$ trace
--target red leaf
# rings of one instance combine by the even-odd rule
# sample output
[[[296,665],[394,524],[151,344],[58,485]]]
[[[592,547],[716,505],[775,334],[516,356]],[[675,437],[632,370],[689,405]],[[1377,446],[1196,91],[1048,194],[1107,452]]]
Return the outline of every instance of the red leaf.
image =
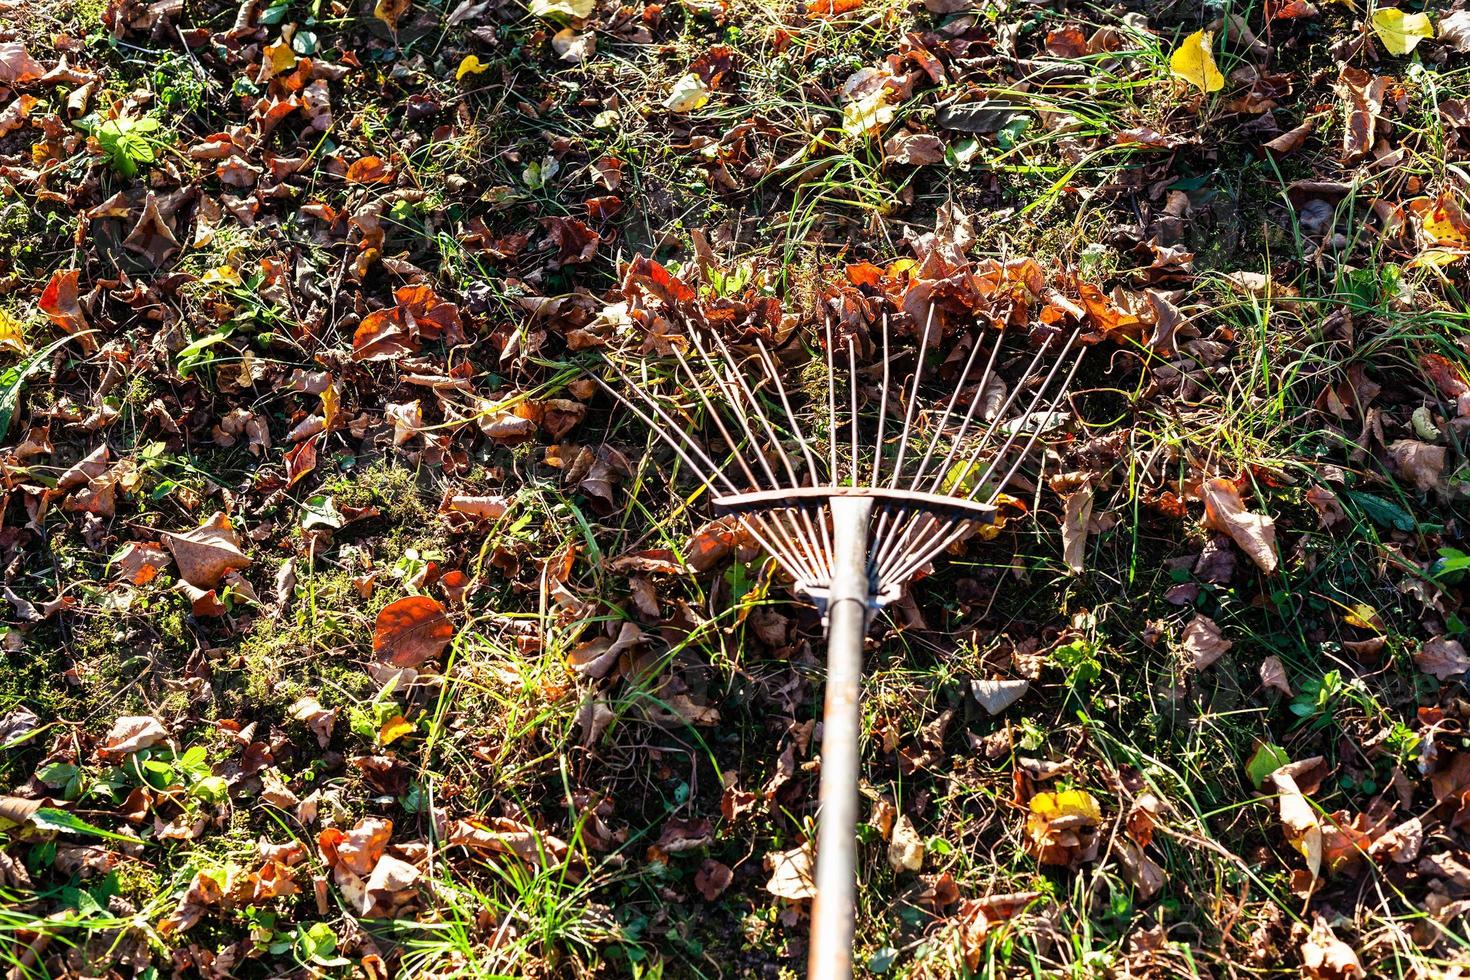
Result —
[[[452,639],[455,631],[441,603],[427,596],[410,596],[390,604],[379,613],[376,623],[373,645],[374,651],[379,658],[399,667],[418,667],[439,655]]]
[[[87,323],[79,301],[79,270],[61,270],[53,274],[40,299],[40,308],[60,329],[69,334],[74,334],[87,329]],[[84,346],[95,350],[95,341],[88,337]]]
[[[288,480],[287,485],[292,487],[317,467],[317,453],[316,446],[319,436],[314,436],[300,443],[285,455],[286,472]]]
[[[388,166],[382,158],[374,155],[369,155],[354,161],[348,168],[345,178],[348,183],[365,184],[374,184],[387,183],[391,181],[391,175]]]

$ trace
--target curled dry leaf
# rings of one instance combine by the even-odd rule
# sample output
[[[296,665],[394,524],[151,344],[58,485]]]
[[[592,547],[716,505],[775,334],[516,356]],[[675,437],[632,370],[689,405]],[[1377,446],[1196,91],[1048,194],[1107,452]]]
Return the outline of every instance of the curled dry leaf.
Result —
[[[991,715],[998,715],[1018,700],[1026,693],[1030,685],[1029,680],[985,680],[978,679],[970,681],[972,694],[983,708]]]
[[[631,650],[647,638],[635,622],[623,622],[617,637],[600,636],[577,645],[568,656],[568,663],[577,673],[593,678],[605,677],[614,668],[623,652]]]
[[[1126,878],[1136,889],[1140,899],[1147,900],[1157,893],[1166,881],[1164,870],[1146,852],[1143,847],[1127,837],[1119,837],[1114,839],[1113,852]]]
[[[706,859],[696,873],[694,881],[695,888],[706,901],[713,902],[727,889],[733,880],[733,871],[723,863],[712,859]]]
[[[160,545],[146,542],[130,542],[115,560],[115,575],[118,580],[137,586],[146,585],[156,577],[159,572],[170,564],[171,558],[167,551]]]
[[[446,494],[440,506],[440,512],[464,515],[478,521],[496,520],[503,516],[509,508],[509,499],[503,496],[474,496],[454,494]]]
[[[894,823],[888,849],[888,862],[896,872],[921,870],[925,856],[925,845],[908,816],[900,813]]]
[[[201,526],[191,531],[180,533],[164,532],[164,540],[178,566],[181,578],[195,588],[205,590],[216,588],[228,573],[249,567],[253,563],[239,548],[239,539],[230,521],[223,512],[216,512]]]
[[[1339,78],[1338,91],[1344,103],[1345,121],[1342,150],[1343,163],[1352,164],[1363,158],[1373,149],[1379,116],[1383,109],[1384,98],[1390,79],[1383,76],[1374,76],[1363,70],[1351,67],[1344,67]]]
[[[326,709],[313,696],[303,696],[290,706],[289,716],[304,723],[316,738],[321,748],[326,748],[330,742],[338,712],[337,709]]]
[[[1096,858],[1098,850],[1098,830],[1101,823],[1101,811],[1095,797],[1083,790],[1065,790],[1058,793],[1044,792],[1035,794],[1030,801],[1026,825],[1027,849],[1044,865],[1072,866]]]
[[[1280,691],[1284,695],[1290,696],[1292,692],[1283,662],[1278,656],[1272,655],[1263,659],[1259,669],[1260,678],[1264,687]]]
[[[1213,478],[1203,483],[1200,493],[1205,505],[1204,525],[1229,535],[1244,552],[1266,573],[1273,572],[1277,566],[1274,522],[1269,516],[1256,514],[1247,510],[1233,481],[1225,478]]]
[[[1423,673],[1431,675],[1441,681],[1445,681],[1454,676],[1470,670],[1470,659],[1460,642],[1445,636],[1438,636],[1425,641],[1414,656],[1415,663]]]
[[[793,901],[815,898],[816,891],[813,875],[813,853],[810,845],[804,845],[785,852],[773,852],[766,855],[764,863],[771,876],[766,885],[767,890],[777,897]]]
[[[1089,483],[1064,497],[1064,512],[1062,524],[1063,558],[1070,571],[1075,575],[1083,572],[1089,522],[1092,514],[1094,493]]]
[[[168,737],[168,730],[160,720],[151,716],[125,716],[117,719],[102,743],[100,750],[105,756],[116,759],[152,746]]]
[[[1233,646],[1234,642],[1224,639],[1218,626],[1212,619],[1198,614],[1186,625],[1182,639],[1182,646],[1192,665],[1197,670],[1203,670],[1211,665]]]
[[[1268,780],[1278,793],[1279,815],[1287,841],[1305,857],[1309,873],[1314,879],[1319,876],[1322,867],[1324,844],[1322,827],[1317,812],[1307,800],[1287,766],[1272,773]]]
[[[80,304],[79,289],[80,270],[59,270],[52,275],[39,300],[39,307],[58,328],[69,335],[87,330],[87,321]],[[92,352],[97,349],[95,336],[88,334],[79,341],[85,350]]]
[[[1388,451],[1396,474],[1408,480],[1421,492],[1433,489],[1438,486],[1446,464],[1446,448],[1413,439],[1398,439],[1388,446]]]
[[[1336,937],[1326,920],[1319,916],[1301,947],[1302,973],[1305,980],[1357,980],[1366,976],[1358,957],[1353,949]]]
[[[31,56],[25,44],[19,41],[7,41],[0,44],[0,84],[11,85],[24,84],[41,78],[44,73],[44,67]]]
[[[442,604],[431,597],[419,595],[405,597],[386,606],[377,616],[372,647],[378,659],[397,667],[417,668],[439,656],[454,637],[455,631]]]

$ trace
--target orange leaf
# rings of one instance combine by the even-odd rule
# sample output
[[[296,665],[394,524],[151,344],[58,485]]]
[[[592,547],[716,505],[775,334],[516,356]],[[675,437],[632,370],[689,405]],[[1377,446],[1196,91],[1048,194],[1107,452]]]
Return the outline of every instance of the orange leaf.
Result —
[[[806,6],[806,13],[809,18],[833,18],[859,9],[862,5],[862,0],[810,0]]]
[[[388,166],[382,158],[375,155],[369,155],[354,161],[348,168],[345,178],[348,183],[367,184],[387,183],[392,179]]]
[[[377,618],[373,643],[374,652],[379,658],[399,667],[418,667],[438,656],[453,638],[455,631],[441,603],[427,596],[409,596],[390,604],[381,611]]]
[[[61,270],[53,274],[40,299],[39,306],[55,325],[68,334],[75,334],[88,328],[79,300],[79,270]],[[95,340],[89,336],[82,339],[84,348],[90,351],[96,349]]]

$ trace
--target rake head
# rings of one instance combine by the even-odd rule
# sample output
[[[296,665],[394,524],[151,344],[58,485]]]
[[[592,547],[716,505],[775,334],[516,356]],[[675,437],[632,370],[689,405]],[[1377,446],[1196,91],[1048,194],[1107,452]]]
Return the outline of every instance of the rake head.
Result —
[[[994,524],[1003,491],[1044,434],[1061,424],[1060,404],[1080,361],[1079,333],[1051,335],[1029,347],[1017,334],[979,326],[938,346],[927,321],[916,344],[899,347],[884,315],[874,338],[834,329],[830,321],[805,339],[794,333],[777,342],[755,335],[732,341],[713,329],[692,326],[685,335],[661,335],[669,356],[651,360],[634,349],[610,352],[606,360],[621,386],[603,386],[663,439],[711,490],[716,512],[737,515],[748,532],[781,564],[798,589],[824,607],[832,582],[832,503],[839,498],[865,498],[872,501],[866,565],[870,600],[875,608],[896,598],[907,580],[978,525]],[[878,365],[859,366],[877,354]]]

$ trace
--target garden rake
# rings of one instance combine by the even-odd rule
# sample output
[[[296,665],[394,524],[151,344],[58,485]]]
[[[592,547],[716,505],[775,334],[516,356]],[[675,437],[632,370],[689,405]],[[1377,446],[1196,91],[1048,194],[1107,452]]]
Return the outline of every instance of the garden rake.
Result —
[[[621,385],[600,384],[662,438],[711,491],[716,512],[734,516],[822,612],[827,628],[826,688],[820,754],[820,807],[808,978],[850,978],[854,927],[860,724],[859,693],[864,639],[875,612],[898,596],[905,582],[979,525],[994,525],[1001,494],[1042,435],[1060,424],[1059,406],[1080,362],[1079,333],[1048,335],[1030,355],[1009,340],[1026,332],[976,327],[943,354],[950,367],[963,360],[958,376],[925,380],[934,316],[932,305],[917,343],[892,350],[888,316],[881,317],[879,350],[871,339],[828,321],[815,341],[824,351],[826,381],[803,382],[782,366],[782,355],[795,354],[809,370],[813,360],[787,337],[783,344],[754,335],[726,339],[715,328],[690,326],[683,336],[664,334],[672,359],[609,351],[605,360]],[[879,355],[880,367],[859,368],[859,352]],[[1007,392],[1003,376],[1022,363],[1021,378]],[[899,365],[910,377],[895,386],[894,371]]]

